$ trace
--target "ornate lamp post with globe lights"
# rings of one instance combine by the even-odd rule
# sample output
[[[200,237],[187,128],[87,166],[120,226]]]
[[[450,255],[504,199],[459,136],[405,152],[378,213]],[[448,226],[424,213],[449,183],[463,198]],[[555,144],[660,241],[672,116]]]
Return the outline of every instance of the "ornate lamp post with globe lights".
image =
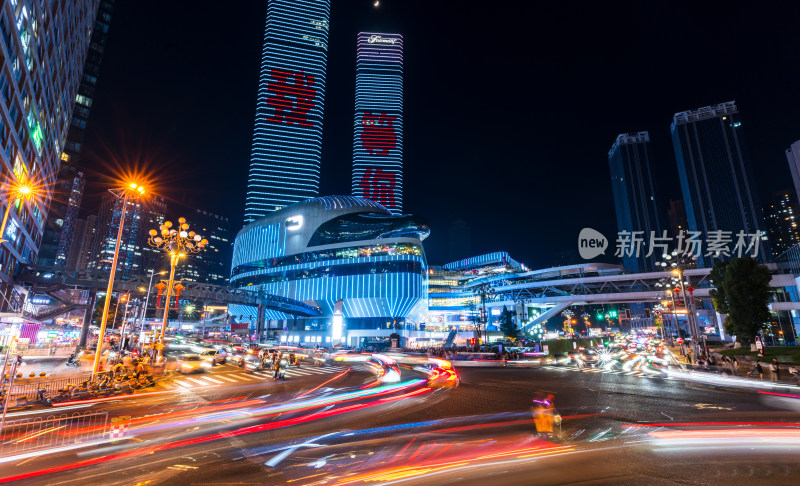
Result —
[[[165,221],[159,228],[160,232],[154,229],[149,230],[150,237],[147,243],[153,247],[166,252],[170,255],[170,273],[169,282],[166,289],[166,301],[161,332],[158,344],[158,357],[161,359],[164,342],[165,331],[168,320],[169,304],[174,283],[175,270],[179,259],[191,253],[199,253],[209,242],[193,231],[189,231],[189,225],[184,217],[178,219],[179,225],[177,229],[173,227],[172,221]]]
[[[696,266],[697,256],[692,256],[685,253],[681,253],[674,251],[670,254],[663,254],[664,261],[656,263],[666,270],[671,270],[672,275],[670,280],[656,284],[659,287],[675,286],[675,288],[667,290],[675,300],[675,294],[677,294],[678,299],[683,298],[683,303],[687,313],[687,322],[692,341],[695,359],[708,354],[705,345],[700,345],[699,340],[701,334],[694,307],[694,298],[693,293],[695,289],[690,284],[688,278],[685,274],[685,270]],[[677,323],[677,313],[676,315],[676,325]]]

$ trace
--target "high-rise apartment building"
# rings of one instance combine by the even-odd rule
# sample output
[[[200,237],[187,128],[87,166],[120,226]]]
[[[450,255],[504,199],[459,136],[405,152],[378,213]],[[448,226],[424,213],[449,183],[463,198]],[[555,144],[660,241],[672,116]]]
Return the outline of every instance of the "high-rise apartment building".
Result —
[[[6,291],[21,263],[32,263],[36,261],[56,177],[89,46],[99,0],[82,1],[38,2],[31,0],[13,0],[0,3],[0,64],[0,155],[4,180],[10,182],[31,179],[44,188],[38,200],[15,204],[9,216],[0,253],[0,278]],[[3,298],[0,308],[6,309],[8,300]]]
[[[196,210],[194,214],[187,216],[187,221],[190,225],[190,229],[199,234],[209,242],[202,252],[188,256],[179,268],[178,278],[185,280],[226,286],[229,282],[230,270],[230,265],[233,255],[233,242],[236,232],[233,228],[229,219],[204,210]]]
[[[65,267],[70,252],[85,185],[80,158],[88,120],[99,73],[115,0],[100,0],[91,35],[91,39],[75,101],[65,144],[60,156],[61,164],[47,219],[38,259],[38,265]]]
[[[357,46],[357,59],[352,190],[353,195],[370,199],[384,206],[394,214],[402,214],[403,122],[403,38],[400,34],[372,33],[358,33]]]
[[[733,233],[734,242],[740,230],[748,234],[764,234],[765,226],[752,175],[751,164],[742,133],[742,120],[734,101],[676,113],[670,127],[688,222],[689,231],[700,231],[704,239],[713,231],[729,231]],[[762,261],[768,258],[765,236],[759,242],[758,256]],[[712,263],[701,258],[701,263],[707,265]]]
[[[262,216],[296,202],[317,196],[319,191],[321,150],[330,7],[330,0],[267,0],[267,14],[257,104],[245,209],[245,221],[249,223]]]
[[[162,198],[151,197],[140,199],[129,199],[122,231],[122,245],[119,252],[117,267],[117,278],[125,278],[135,275],[145,274],[148,270],[159,266],[163,257],[162,252],[148,245],[149,230],[158,228],[165,220],[166,204]],[[108,193],[102,200],[97,220],[97,229],[92,244],[90,269],[105,272],[110,271],[116,244],[124,200]]]
[[[798,213],[797,197],[787,191],[777,194],[772,198],[772,202],[765,207],[764,215],[771,248],[773,257],[776,257],[788,250],[792,246],[800,242],[800,213]]]
[[[650,236],[663,237],[662,217],[655,191],[649,133],[645,131],[634,133],[619,134],[608,154],[614,200],[619,232],[626,232],[632,240],[642,238],[641,251],[626,251],[622,256],[624,267],[631,272],[651,271],[655,269],[655,264],[662,256],[663,251],[649,251]]]

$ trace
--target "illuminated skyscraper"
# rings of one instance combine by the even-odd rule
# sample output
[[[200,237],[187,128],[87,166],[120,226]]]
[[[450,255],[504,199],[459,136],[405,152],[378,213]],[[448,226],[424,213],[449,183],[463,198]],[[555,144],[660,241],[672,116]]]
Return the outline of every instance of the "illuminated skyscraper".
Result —
[[[650,140],[648,131],[619,134],[608,154],[608,158],[612,180],[612,186],[619,232],[639,233],[647,244],[652,233],[662,238],[662,226],[659,216],[660,210],[655,192],[655,185],[652,167],[653,163],[650,153]],[[661,252],[643,251],[634,255],[624,255],[623,260],[624,267],[631,272],[654,271],[656,267],[656,262],[661,256]]]
[[[328,40],[330,0],[269,0],[262,58],[245,212],[245,221],[249,223],[262,216],[296,202],[318,196],[319,185],[323,113]]]
[[[17,299],[10,294],[20,295],[12,284],[22,265],[36,263],[57,175],[62,160],[74,106],[82,97],[79,90],[84,63],[93,38],[92,34],[100,0],[45,2],[30,0],[0,1],[0,110],[0,165],[4,183],[20,183],[31,180],[45,187],[35,200],[12,202],[0,247],[0,289],[7,297],[0,302],[0,311],[16,307]],[[5,212],[7,200],[4,196],[0,210]]]
[[[741,231],[750,234],[764,234],[766,229],[752,172],[751,164],[743,135],[741,117],[734,101],[676,113],[671,126],[672,137],[687,217],[689,231],[700,231],[703,238],[715,231],[730,231],[734,236]],[[763,235],[757,257],[762,260],[770,255]],[[701,257],[700,264],[707,265],[714,263],[710,259]]]
[[[379,203],[395,214],[402,214],[403,116],[403,40],[400,34],[363,33],[358,34],[355,112],[354,151],[352,191],[355,196],[367,198]]]

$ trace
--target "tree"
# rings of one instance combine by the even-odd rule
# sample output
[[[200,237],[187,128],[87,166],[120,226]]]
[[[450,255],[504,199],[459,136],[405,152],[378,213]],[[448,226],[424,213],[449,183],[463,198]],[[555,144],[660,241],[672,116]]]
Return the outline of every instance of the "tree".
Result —
[[[514,320],[514,312],[508,310],[507,306],[504,306],[500,316],[500,329],[504,336],[508,338],[515,339],[519,337],[519,330]]]
[[[715,288],[710,291],[715,310],[721,314],[727,314],[724,324],[727,332],[735,336],[744,346],[753,343],[759,331],[770,318],[770,312],[768,306],[771,276],[767,267],[750,258],[734,258],[727,262],[719,262],[714,265],[709,277]]]
[[[113,328],[120,327],[123,321],[123,316],[125,309],[125,302],[118,304],[119,298],[117,297],[112,297],[109,307],[108,313],[107,328]],[[97,298],[92,316],[91,325],[99,327],[101,324],[102,317],[106,296],[101,296]]]

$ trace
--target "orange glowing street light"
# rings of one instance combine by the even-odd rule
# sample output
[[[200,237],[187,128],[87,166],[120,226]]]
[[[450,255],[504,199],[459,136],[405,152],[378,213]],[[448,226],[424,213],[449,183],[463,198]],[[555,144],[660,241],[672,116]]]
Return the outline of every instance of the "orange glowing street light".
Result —
[[[22,182],[10,184],[7,195],[6,208],[1,226],[0,227],[0,244],[6,241],[4,237],[10,211],[11,208],[14,202],[18,200],[31,200],[38,196],[40,192],[38,188],[28,180],[23,180]]]
[[[115,189],[108,190],[116,197],[122,200],[122,208],[114,253],[110,271],[109,279],[101,322],[96,352],[93,367],[93,375],[98,372],[102,350],[105,330],[107,324],[110,302],[113,291],[113,287],[116,269],[123,230],[128,201],[142,196],[145,192],[145,188],[134,182],[130,182],[125,186]]]

